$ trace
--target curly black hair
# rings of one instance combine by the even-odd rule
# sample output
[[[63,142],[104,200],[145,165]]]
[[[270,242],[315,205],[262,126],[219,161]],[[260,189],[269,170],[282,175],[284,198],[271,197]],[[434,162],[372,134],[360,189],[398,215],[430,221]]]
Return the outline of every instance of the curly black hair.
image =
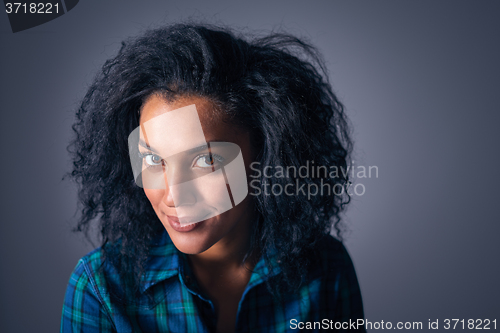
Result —
[[[225,28],[195,24],[177,24],[147,31],[142,35],[125,41],[117,55],[105,63],[88,90],[78,110],[73,128],[75,136],[69,147],[73,160],[72,178],[78,182],[81,213],[76,229],[87,234],[95,222],[99,227],[105,257],[114,262],[130,290],[137,290],[152,239],[164,230],[142,188],[136,185],[130,164],[127,137],[139,124],[139,109],[147,97],[154,93],[161,93],[173,99],[184,96],[201,96],[218,104],[225,121],[250,131],[252,144],[258,154],[256,160],[260,166],[301,167],[309,160],[319,165],[346,169],[350,162],[352,144],[348,122],[342,104],[333,93],[323,61],[317,50],[304,40],[285,33],[273,33],[265,37],[247,38]],[[277,260],[282,272],[269,288],[274,293],[280,290],[298,288],[315,256],[318,241],[334,229],[338,238],[342,238],[343,225],[340,215],[351,197],[345,191],[338,195],[253,195],[258,216],[253,228],[251,252],[258,249],[270,266],[269,252],[279,249]],[[267,177],[261,172],[259,184],[284,186],[288,183],[345,186],[349,184],[348,175],[307,177]]]

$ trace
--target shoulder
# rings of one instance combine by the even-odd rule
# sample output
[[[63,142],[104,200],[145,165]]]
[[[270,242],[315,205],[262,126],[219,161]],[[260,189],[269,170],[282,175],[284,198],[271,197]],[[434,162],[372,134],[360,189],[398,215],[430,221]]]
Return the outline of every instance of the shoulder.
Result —
[[[126,285],[115,263],[119,261],[120,252],[113,246],[97,248],[84,256],[79,260],[71,275],[66,291],[61,322],[61,332],[83,331],[88,332],[110,332],[115,331],[117,327],[129,327],[128,311],[138,311],[150,306],[150,300],[145,293],[138,298],[127,298]],[[142,279],[141,292],[157,283],[175,275],[178,270],[178,259],[169,238],[163,235],[153,240],[145,266]],[[166,296],[153,294],[155,300]],[[159,288],[155,293],[160,293],[163,289]]]
[[[88,283],[91,279],[95,272],[102,266],[103,258],[102,248],[97,248],[79,259],[71,275],[70,284],[77,284]]]
[[[81,258],[76,265],[71,275],[67,289],[67,296],[73,295],[75,297],[83,293],[92,294],[102,302],[100,295],[103,293],[107,293],[108,279],[108,272],[105,272],[104,261],[104,254],[103,249],[100,247],[90,252]]]
[[[96,286],[97,283],[102,282],[102,276],[104,265],[104,250],[100,247],[88,253],[78,260],[77,264],[73,271],[71,276],[71,280],[78,281],[87,281],[91,282]]]
[[[362,301],[360,289],[357,277],[353,263],[349,254],[343,243],[329,235],[320,240],[318,246],[319,254],[319,258],[321,258],[320,279],[323,283],[325,297],[331,297],[326,301],[328,310],[334,309],[333,316],[340,321],[347,321],[350,319],[359,319],[364,318]]]
[[[120,298],[125,296],[125,285],[124,278],[119,269],[120,265],[120,257],[119,242],[100,247],[88,253],[79,260],[72,274],[70,282],[85,281],[90,285],[95,293],[105,295],[111,294]],[[179,264],[178,252],[166,232],[159,234],[153,239],[149,249],[147,258],[145,260],[142,273],[141,288],[146,289],[156,283],[177,273]]]
[[[333,270],[337,271],[354,270],[353,264],[350,256],[347,250],[342,242],[336,239],[330,235],[326,235],[319,241],[317,247],[318,255],[321,260],[322,268],[328,271],[332,271]]]
[[[102,249],[98,248],[81,258],[78,262],[72,273],[67,286],[62,313],[61,326],[61,332],[71,331],[106,332],[111,331],[113,324],[111,319],[112,315],[106,300],[106,293],[101,291],[105,290],[106,283],[99,272],[102,265]]]
[[[99,247],[88,253],[81,258],[78,262],[73,273],[74,274],[78,274],[83,277],[85,274],[89,277],[93,277],[103,268],[104,262],[104,251],[102,247]]]
[[[336,281],[334,282],[344,289],[344,291],[351,290],[352,293],[359,293],[359,288],[358,281],[353,262],[346,248],[343,243],[329,235],[322,238],[318,245],[319,256],[321,264],[320,274],[331,282]]]

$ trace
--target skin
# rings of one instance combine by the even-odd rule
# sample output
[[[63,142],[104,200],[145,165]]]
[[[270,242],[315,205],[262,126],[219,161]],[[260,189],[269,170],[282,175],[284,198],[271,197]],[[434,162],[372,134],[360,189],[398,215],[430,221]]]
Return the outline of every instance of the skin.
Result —
[[[257,255],[243,262],[244,257],[250,247],[250,232],[255,216],[253,204],[249,195],[235,207],[217,216],[211,217],[190,232],[179,232],[173,229],[168,221],[167,215],[172,216],[177,216],[172,194],[166,185],[166,189],[144,189],[145,193],[158,217],[164,226],[177,249],[189,255],[190,264],[200,287],[206,292],[213,302],[217,313],[217,332],[234,332],[238,305],[244,290],[250,278]],[[185,96],[172,101],[167,101],[164,97],[154,94],[146,100],[141,109],[140,124],[142,125],[153,118],[185,106],[195,104],[204,134],[207,142],[216,141],[236,143],[241,149],[248,176],[249,166],[253,159],[253,154],[250,142],[250,136],[248,132],[223,122],[215,105],[208,99],[201,97]]]

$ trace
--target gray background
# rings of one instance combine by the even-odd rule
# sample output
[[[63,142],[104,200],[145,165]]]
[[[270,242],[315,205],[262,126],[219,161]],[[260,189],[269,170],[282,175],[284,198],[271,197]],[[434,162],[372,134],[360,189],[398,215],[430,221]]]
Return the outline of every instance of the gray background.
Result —
[[[356,267],[363,295],[366,316],[369,321],[424,321],[448,318],[466,319],[487,318],[500,320],[499,217],[498,193],[500,162],[498,150],[500,110],[500,2],[486,1],[372,1],[368,2],[326,1],[81,1],[72,11],[49,23],[12,35],[6,14],[0,14],[1,183],[0,252],[0,332],[53,332],[58,330],[62,303],[68,278],[78,259],[94,247],[69,231],[75,222],[76,197],[74,184],[60,179],[70,166],[66,152],[74,111],[94,75],[106,59],[115,54],[123,38],[136,34],[151,26],[191,18],[238,27],[264,31],[281,27],[292,33],[310,38],[324,54],[335,90],[346,106],[354,127],[357,165],[379,166],[379,178],[358,179],[366,188],[365,195],[355,197],[346,215],[351,230],[346,243]]]

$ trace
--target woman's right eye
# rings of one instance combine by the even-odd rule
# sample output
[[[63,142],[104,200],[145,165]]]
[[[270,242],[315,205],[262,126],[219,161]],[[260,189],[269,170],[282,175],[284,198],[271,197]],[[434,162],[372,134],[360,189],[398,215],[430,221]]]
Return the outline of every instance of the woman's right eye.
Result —
[[[162,160],[160,156],[152,154],[147,154],[149,155],[145,155],[144,158],[145,163],[149,166],[158,166],[162,164]]]

